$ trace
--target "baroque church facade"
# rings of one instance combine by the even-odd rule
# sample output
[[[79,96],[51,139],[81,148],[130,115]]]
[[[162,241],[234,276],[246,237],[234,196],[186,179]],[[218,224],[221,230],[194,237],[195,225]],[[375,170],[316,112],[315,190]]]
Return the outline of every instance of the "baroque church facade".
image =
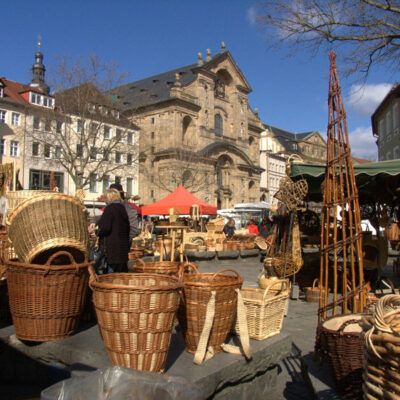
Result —
[[[229,51],[222,45],[221,52],[213,57],[207,49],[207,56],[204,61],[200,52],[197,63],[189,65],[115,88],[110,93],[112,101],[130,120],[140,128],[140,154],[139,187],[140,203],[147,204],[161,199],[181,184],[202,200],[222,208],[230,208],[236,203],[259,201],[261,171],[259,157],[259,145],[260,135],[264,128],[256,112],[250,108],[248,98],[251,88]]]

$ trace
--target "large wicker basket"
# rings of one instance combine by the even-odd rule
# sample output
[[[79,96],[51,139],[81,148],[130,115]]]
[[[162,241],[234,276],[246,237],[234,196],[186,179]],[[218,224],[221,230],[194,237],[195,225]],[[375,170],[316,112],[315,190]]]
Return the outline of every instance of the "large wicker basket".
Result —
[[[176,277],[164,275],[140,273],[120,273],[97,276],[91,267],[90,287],[93,291],[93,299],[101,332],[110,360],[113,365],[123,366],[139,370],[145,370],[155,372],[163,372],[171,338],[171,332],[179,303],[182,284]]]
[[[342,315],[329,318],[318,325],[317,332],[317,340],[320,350],[324,351],[328,357],[332,370],[336,389],[344,398],[360,399],[362,395],[362,375],[364,359],[362,323],[362,314],[351,314],[349,315]]]
[[[372,322],[372,328],[365,334],[365,353],[366,361],[364,365],[363,386],[364,399],[368,400],[383,399],[400,399],[400,295],[387,295],[380,299],[377,303]]]
[[[237,307],[237,293],[234,291],[241,288],[243,280],[235,270],[225,269],[215,273],[199,273],[196,269],[195,273],[186,273],[183,278],[184,284],[183,298],[180,305],[178,315],[179,322],[184,336],[187,352],[194,353],[197,351],[203,328],[206,322],[207,306],[212,296],[212,292],[215,292],[215,314],[207,346],[213,348],[214,354],[223,351],[221,346],[224,342],[233,325]],[[223,273],[232,271],[234,275]]]
[[[287,304],[289,297],[288,284],[288,280],[278,280],[268,286],[265,290],[252,288],[242,288],[241,291],[246,310],[248,329],[250,338],[258,340],[263,340],[280,333]],[[234,332],[239,335],[239,330],[238,321],[235,321]],[[274,288],[279,289],[279,292],[269,292]]]
[[[29,341],[45,341],[61,339],[71,335],[76,329],[84,304],[88,287],[88,263],[76,264],[71,255],[65,252],[59,252],[51,256],[45,265],[26,264],[14,261],[6,261],[7,278],[10,307],[16,335],[19,339]],[[67,265],[50,265],[59,256],[67,257],[71,262]]]
[[[68,195],[56,193],[38,195],[26,200],[18,205],[9,217],[8,221],[9,227],[8,234],[20,261],[35,264],[44,264],[51,255],[60,251],[66,251],[72,254],[77,263],[81,263],[87,260],[89,239],[88,234],[86,209],[77,198]]]
[[[15,208],[22,202],[35,196],[45,193],[49,193],[51,194],[55,192],[51,190],[20,190],[18,191],[9,191],[6,193],[7,209],[7,214],[10,215]]]

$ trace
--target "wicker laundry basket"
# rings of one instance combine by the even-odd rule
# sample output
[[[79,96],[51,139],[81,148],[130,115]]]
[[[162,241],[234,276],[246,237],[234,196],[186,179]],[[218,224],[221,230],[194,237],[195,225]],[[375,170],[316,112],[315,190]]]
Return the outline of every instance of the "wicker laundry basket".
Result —
[[[364,359],[362,318],[363,314],[349,314],[329,318],[318,325],[317,332],[317,340],[319,347],[327,354],[332,370],[336,389],[343,397],[353,399],[361,399],[362,393],[362,375]]]
[[[163,372],[171,338],[171,333],[179,303],[182,284],[176,277],[165,275],[141,273],[117,273],[98,276],[90,267],[90,286],[93,291],[93,300],[101,332],[110,360],[113,365],[123,366],[139,370],[145,370],[155,372]]]
[[[283,320],[289,297],[288,284],[288,280],[277,280],[269,285],[265,290],[245,287],[241,291],[246,310],[248,329],[250,338],[258,340],[263,340],[280,333],[282,326]],[[235,321],[234,332],[239,335],[239,330],[238,321]]]
[[[16,207],[8,219],[9,228],[7,232],[20,261],[35,264],[44,264],[51,255],[60,251],[68,251],[79,264],[87,260],[89,238],[88,234],[86,209],[77,198],[67,195],[53,192],[38,195],[24,201]]]
[[[237,294],[235,290],[241,288],[243,280],[236,271],[229,269],[225,269],[214,273],[199,273],[196,269],[194,273],[184,274],[183,280],[184,284],[183,297],[179,309],[178,318],[184,337],[186,345],[186,350],[191,353],[196,353],[202,332],[206,322],[207,307],[214,291],[215,294],[215,314],[209,337],[206,345],[213,348],[214,354],[223,351],[221,346],[225,341],[232,327],[237,309]],[[234,275],[227,273],[232,271]]]
[[[368,400],[383,399],[400,399],[400,295],[387,295],[380,299],[377,304],[375,310],[372,320],[372,326],[365,336],[365,354],[366,360],[364,365],[363,386],[364,399]]]
[[[14,261],[6,261],[7,278],[10,307],[16,335],[19,339],[29,341],[47,341],[61,339],[71,335],[75,331],[85,302],[88,285],[88,263],[77,264],[68,252],[59,252],[51,256],[45,265],[39,265],[27,264]],[[61,256],[70,259],[69,265],[50,265],[55,260]]]

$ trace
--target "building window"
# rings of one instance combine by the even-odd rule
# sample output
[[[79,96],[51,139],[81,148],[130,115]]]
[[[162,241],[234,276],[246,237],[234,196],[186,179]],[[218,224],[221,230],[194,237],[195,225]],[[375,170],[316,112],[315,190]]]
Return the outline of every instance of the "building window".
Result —
[[[1,155],[5,155],[6,153],[6,139],[2,138],[1,137],[0,144],[0,153]]]
[[[54,152],[55,157],[57,160],[61,159],[61,148],[60,146],[56,146],[55,149],[55,154]]]
[[[30,102],[33,104],[41,105],[41,97],[43,96],[37,95],[39,94],[33,93],[31,91]]]
[[[96,193],[97,191],[97,175],[93,173],[91,173],[89,177],[89,191],[92,193]]]
[[[98,132],[99,124],[95,123],[91,122],[93,123],[90,123],[90,135],[93,137],[97,136]]]
[[[17,141],[11,140],[10,143],[10,156],[18,156],[19,154],[19,142]]]
[[[49,144],[45,144],[44,147],[44,157],[46,158],[50,158],[51,156],[51,148]]]
[[[115,152],[115,163],[119,164],[122,163],[122,153],[120,152]]]
[[[399,120],[399,114],[398,107],[398,103],[395,103],[393,106],[392,116],[393,118],[393,129],[394,129],[398,128]]]
[[[104,149],[103,152],[103,160],[105,161],[109,161],[109,159],[110,151],[106,149]]]
[[[79,144],[77,144],[76,147],[76,155],[78,158],[82,158],[83,156],[83,145]]]
[[[127,178],[127,187],[126,185],[127,196],[132,196],[133,194],[133,178]]]
[[[11,124],[14,126],[19,126],[21,122],[21,117],[20,119],[21,115],[19,113],[13,112],[12,111],[11,118]]]
[[[223,122],[222,118],[220,114],[215,114],[214,120],[215,134],[219,136],[222,136],[223,132]]]
[[[96,160],[97,158],[97,154],[98,150],[97,147],[92,146],[90,149],[90,156],[89,154],[90,160]]]
[[[151,132],[151,139],[154,139],[155,135],[155,133],[153,132]]]
[[[4,110],[0,110],[0,122],[2,123],[6,123],[6,116],[7,112]]]
[[[105,175],[103,177],[102,184],[103,190],[103,194],[108,188],[109,190],[110,183],[110,179],[109,175]]]
[[[399,159],[400,157],[399,148],[397,145],[393,150],[393,159]]]
[[[0,97],[4,97],[4,92],[3,87],[0,87]]]
[[[386,134],[389,135],[390,135],[392,128],[391,112],[389,110],[386,115]]]
[[[153,146],[151,146],[151,154],[154,154],[155,150],[155,147]]]
[[[44,128],[46,132],[50,132],[51,130],[51,121],[47,119],[45,121],[45,128]]]
[[[35,156],[39,156],[39,143],[37,142],[33,142],[32,145],[32,155]]]
[[[57,121],[56,124],[56,133],[61,134],[62,132],[63,123],[61,121]]]
[[[381,119],[379,122],[379,133],[378,131],[379,136],[383,139],[385,135],[385,126],[384,119]]]
[[[123,133],[121,129],[116,129],[116,140],[119,142],[123,142],[123,140],[122,133]]]
[[[106,140],[111,138],[111,128],[109,126],[105,125],[104,126],[103,131],[104,135],[104,139],[106,139]]]
[[[78,134],[84,133],[83,132],[83,121],[80,119],[77,120],[77,125],[76,130]]]
[[[51,171],[30,170],[29,177],[29,190],[51,190]],[[63,191],[63,186],[64,188],[63,182],[64,174],[59,172],[53,172],[56,186],[61,194]]]
[[[132,165],[133,161],[133,155],[131,154],[127,154],[127,165]]]
[[[36,129],[40,129],[40,119],[36,117],[34,117],[33,122],[33,128]]]
[[[151,119],[151,124],[154,124],[155,123],[155,119],[153,116]]]
[[[154,191],[155,190],[151,189],[151,198],[155,199],[154,198]]]
[[[133,138],[134,138],[133,132],[128,132],[127,136],[127,140],[128,144],[132,145],[134,140]]]

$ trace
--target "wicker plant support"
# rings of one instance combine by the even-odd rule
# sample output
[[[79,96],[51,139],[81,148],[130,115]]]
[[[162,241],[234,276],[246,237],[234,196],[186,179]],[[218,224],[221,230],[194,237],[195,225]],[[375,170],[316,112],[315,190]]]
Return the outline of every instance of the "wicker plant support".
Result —
[[[14,261],[6,261],[6,265],[10,307],[16,335],[19,339],[29,341],[43,341],[58,340],[70,336],[76,329],[85,302],[88,285],[88,263],[77,264],[68,252],[58,252],[51,256],[45,265],[39,265],[27,264]],[[68,265],[51,265],[52,261],[61,256],[66,257],[71,261]]]
[[[62,250],[70,253],[79,264],[87,259],[89,238],[88,234],[86,208],[75,197],[53,192],[38,195],[24,201],[16,207],[8,219],[10,239],[20,260],[27,263],[44,264],[51,255]]]
[[[243,280],[236,271],[230,269],[226,269],[213,273],[199,273],[196,268],[194,273],[185,273],[183,279],[184,284],[183,297],[179,308],[178,317],[179,321],[184,337],[186,345],[186,351],[196,354],[194,362],[199,364],[223,350],[223,345],[232,327],[237,309],[238,296]],[[226,274],[233,271],[234,275]],[[246,356],[251,356],[249,352]]]
[[[302,179],[294,183],[291,178],[285,175],[281,181],[279,188],[279,190],[275,193],[274,197],[283,203],[284,203],[288,211],[296,210],[299,205],[307,194],[308,190],[308,184],[306,180]]]
[[[361,399],[362,393],[362,375],[364,359],[363,339],[362,326],[361,328],[363,314],[351,314],[332,317],[319,324],[317,328],[317,335],[320,347],[328,358],[333,374],[336,389],[343,397],[353,399]]]
[[[163,372],[171,338],[171,333],[179,303],[182,284],[176,277],[156,274],[138,273],[120,273],[97,276],[92,268],[90,268],[90,286],[93,291],[93,299],[101,332],[110,360],[113,365],[123,366],[135,369],[156,372]]]
[[[277,280],[269,285],[265,290],[250,288],[242,288],[241,291],[246,311],[248,330],[250,339],[263,340],[280,333],[282,326],[284,315],[289,297],[288,284],[288,280]],[[239,329],[238,322],[236,319],[234,326],[234,332],[239,335]]]
[[[319,292],[323,291],[324,292],[326,290],[320,284],[319,279],[315,278],[313,282],[312,287],[305,287],[304,289],[306,301],[311,302],[319,302],[319,300],[321,293]],[[328,291],[329,293],[329,289],[328,287]],[[322,294],[324,297],[324,293]]]
[[[400,399],[400,295],[387,295],[380,299],[376,306],[372,321],[372,327],[365,335],[365,355],[366,361],[364,365],[363,386],[364,399],[368,400],[385,399],[396,400]]]

